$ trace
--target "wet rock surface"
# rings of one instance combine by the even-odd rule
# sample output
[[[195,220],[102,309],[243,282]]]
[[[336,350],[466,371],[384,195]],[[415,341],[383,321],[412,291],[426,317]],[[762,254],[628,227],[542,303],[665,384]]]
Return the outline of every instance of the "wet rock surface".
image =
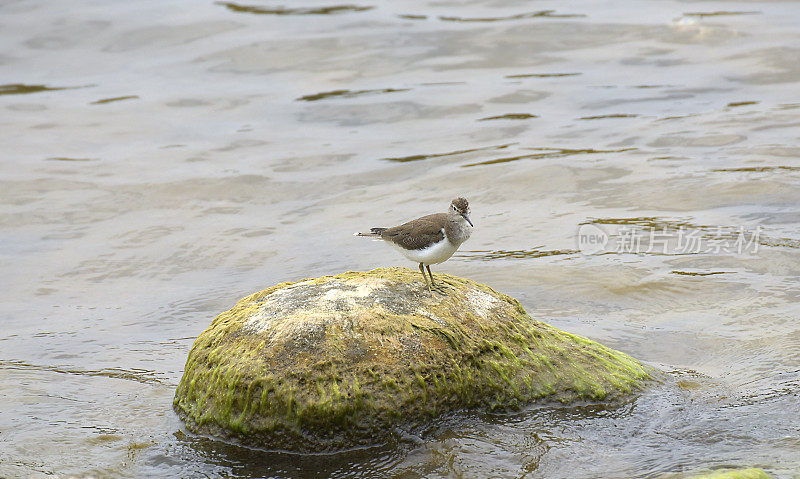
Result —
[[[442,291],[430,294],[418,272],[403,268],[387,268],[364,272],[353,272],[277,285],[241,300],[230,310],[219,315],[195,341],[174,399],[174,407],[192,431],[225,437],[255,447],[301,451],[334,450],[383,442],[399,430],[421,432],[433,418],[460,410],[478,408],[491,411],[514,410],[534,401],[612,400],[639,389],[650,378],[649,369],[631,357],[581,337],[564,332],[531,318],[516,300],[477,282],[442,274],[435,275]]]
[[[693,476],[689,479],[770,479],[770,476],[760,469],[754,468],[747,469],[732,469],[722,470],[696,476]]]

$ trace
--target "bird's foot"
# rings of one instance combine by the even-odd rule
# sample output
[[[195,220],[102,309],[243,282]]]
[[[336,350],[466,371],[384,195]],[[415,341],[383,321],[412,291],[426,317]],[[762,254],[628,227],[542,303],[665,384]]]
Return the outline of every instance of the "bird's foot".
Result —
[[[426,286],[431,296],[434,296],[434,293],[441,294],[446,294],[446,290],[437,284],[431,284],[430,282],[426,282]]]

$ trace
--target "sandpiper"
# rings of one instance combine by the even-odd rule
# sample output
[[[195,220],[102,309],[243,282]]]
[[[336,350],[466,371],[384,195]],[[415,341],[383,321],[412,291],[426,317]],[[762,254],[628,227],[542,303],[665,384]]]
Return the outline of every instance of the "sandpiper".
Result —
[[[430,265],[442,263],[451,257],[460,246],[464,242],[470,237],[473,225],[469,217],[470,210],[468,202],[464,197],[458,197],[452,201],[447,213],[430,214],[397,226],[388,228],[380,227],[371,228],[369,233],[356,233],[357,236],[361,236],[381,239],[388,242],[409,259],[420,264],[419,268],[431,293],[434,286]],[[424,268],[426,268],[430,277],[429,283]]]

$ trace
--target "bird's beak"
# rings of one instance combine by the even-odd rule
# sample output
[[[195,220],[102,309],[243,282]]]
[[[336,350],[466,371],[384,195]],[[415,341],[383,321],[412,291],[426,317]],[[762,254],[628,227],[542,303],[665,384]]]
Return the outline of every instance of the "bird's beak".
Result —
[[[475,227],[474,226],[469,218],[466,214],[462,214],[463,218],[469,223],[471,227]]]

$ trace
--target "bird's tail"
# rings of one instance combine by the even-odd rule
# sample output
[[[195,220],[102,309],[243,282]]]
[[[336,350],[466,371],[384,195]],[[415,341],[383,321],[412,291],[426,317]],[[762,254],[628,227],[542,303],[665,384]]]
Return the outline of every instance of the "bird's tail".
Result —
[[[371,228],[369,233],[358,232],[354,234],[354,236],[358,236],[376,238],[380,238],[382,234],[387,228],[379,227],[375,227],[377,228]]]

